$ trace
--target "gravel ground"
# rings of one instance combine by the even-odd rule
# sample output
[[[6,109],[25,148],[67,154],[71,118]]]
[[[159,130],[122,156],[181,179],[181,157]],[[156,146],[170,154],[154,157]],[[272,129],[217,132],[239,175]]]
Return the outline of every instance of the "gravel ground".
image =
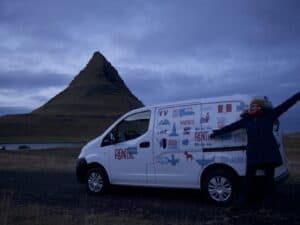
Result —
[[[153,224],[168,224],[166,221],[171,221],[169,224],[183,224],[179,221],[185,221],[185,224],[295,224],[300,224],[300,183],[289,181],[279,186],[278,187],[273,206],[267,209],[262,209],[261,204],[257,201],[253,201],[249,206],[247,210],[238,213],[229,211],[227,207],[218,207],[213,205],[206,201],[199,191],[193,190],[163,189],[123,187],[113,187],[109,193],[103,196],[90,196],[86,194],[85,187],[76,182],[75,174],[70,172],[40,171],[41,172],[32,171],[6,170],[0,169],[0,199],[9,198],[16,207],[34,204],[53,208],[57,207],[69,210],[83,211],[89,208],[94,212],[107,214],[113,216],[125,216],[129,217],[140,216],[149,221],[153,221]]]

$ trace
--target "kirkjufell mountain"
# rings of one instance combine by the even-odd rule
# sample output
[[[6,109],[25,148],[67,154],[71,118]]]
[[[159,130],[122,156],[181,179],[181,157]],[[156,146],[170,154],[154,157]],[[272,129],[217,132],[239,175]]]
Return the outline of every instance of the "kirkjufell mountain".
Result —
[[[48,115],[107,115],[114,116],[119,115],[136,108],[142,107],[143,103],[134,96],[120,77],[117,71],[105,58],[100,52],[95,52],[86,66],[73,80],[68,87],[49,101],[46,104],[32,112],[33,114]]]
[[[47,103],[27,114],[9,115],[0,117],[0,142],[7,142],[19,140],[22,141],[47,141],[86,141],[98,135],[120,116],[126,112],[144,105],[138,98],[133,95],[119,75],[117,71],[105,58],[100,52],[95,52],[84,69],[74,78],[67,88],[48,101]]]

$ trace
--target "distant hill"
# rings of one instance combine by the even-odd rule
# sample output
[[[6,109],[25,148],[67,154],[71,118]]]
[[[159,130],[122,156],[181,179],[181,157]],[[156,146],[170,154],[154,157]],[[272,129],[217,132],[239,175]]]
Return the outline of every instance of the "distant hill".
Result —
[[[107,61],[103,55],[96,51],[85,68],[75,77],[68,87],[45,104],[32,112],[33,114],[44,115],[77,115],[84,116],[82,115],[105,116],[116,116],[135,108],[142,107],[144,104],[133,95],[120,77],[116,69]]]
[[[95,52],[84,69],[76,76],[66,89],[61,92],[51,99],[45,104],[28,114],[11,115],[0,117],[0,143],[6,140],[25,139],[27,138],[40,140],[49,138],[55,140],[65,139],[63,138],[78,140],[84,139],[85,140],[95,136],[101,132],[118,117],[126,112],[136,108],[143,107],[143,103],[136,97],[131,92],[121,78],[117,71],[106,59],[100,52]]]

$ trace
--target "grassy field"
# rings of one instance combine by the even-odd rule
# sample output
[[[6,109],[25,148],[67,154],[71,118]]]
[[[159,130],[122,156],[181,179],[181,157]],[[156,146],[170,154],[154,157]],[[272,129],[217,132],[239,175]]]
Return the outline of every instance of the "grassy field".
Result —
[[[152,224],[206,224],[231,224],[227,217],[223,217],[218,208],[212,208],[210,220],[203,217],[197,217],[197,221],[187,217],[182,219],[174,218],[170,218],[166,215],[155,219],[143,216],[145,211],[139,213],[139,211],[133,215],[128,216],[126,211],[121,211],[116,215],[104,212],[92,207],[83,207],[89,205],[89,198],[85,195],[78,197],[83,206],[77,208],[58,206],[50,206],[42,201],[37,201],[29,204],[17,201],[19,193],[8,189],[0,189],[0,225],[17,225],[21,224],[36,225],[44,225],[63,224],[67,225],[74,224],[86,225],[103,224],[117,225],[118,224],[141,224],[145,225]],[[13,171],[19,171],[19,173],[40,171],[62,172],[74,177],[75,165],[75,161],[81,149],[58,149],[38,151],[32,151],[28,150],[20,151],[0,151],[0,170]],[[288,183],[300,183],[300,136],[297,135],[285,137],[285,142],[286,150],[289,161],[290,172],[291,176]],[[274,220],[278,215],[278,220],[281,220],[280,213],[264,212],[263,217],[266,221],[271,218]],[[156,208],[163,207],[158,205],[150,207]],[[246,222],[246,224],[251,224],[251,222]]]
[[[0,169],[25,171],[35,171],[52,170],[59,171],[74,172],[76,159],[78,157],[80,150],[79,148],[68,148],[64,149],[42,150],[34,150],[12,151],[4,151],[0,152]]]

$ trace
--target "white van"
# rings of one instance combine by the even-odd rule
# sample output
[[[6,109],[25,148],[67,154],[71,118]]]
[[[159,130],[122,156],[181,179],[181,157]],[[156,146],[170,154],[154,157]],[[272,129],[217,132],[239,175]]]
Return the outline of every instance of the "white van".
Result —
[[[245,175],[247,135],[245,131],[239,130],[211,140],[209,136],[213,129],[218,129],[239,119],[241,112],[247,108],[252,98],[248,96],[235,95],[233,96],[202,99],[141,108],[129,112],[124,115],[113,124],[100,136],[91,141],[84,146],[78,158],[76,171],[78,181],[86,184],[88,192],[95,194],[102,194],[110,185],[108,184],[160,187],[202,189],[210,199],[217,203],[226,203],[232,200],[237,191],[237,181],[239,177]],[[287,163],[282,142],[282,136],[278,122],[274,127],[274,134],[278,141],[284,164],[276,169],[275,174],[276,180],[281,180],[288,175]],[[263,175],[263,171],[258,171],[258,175]]]

